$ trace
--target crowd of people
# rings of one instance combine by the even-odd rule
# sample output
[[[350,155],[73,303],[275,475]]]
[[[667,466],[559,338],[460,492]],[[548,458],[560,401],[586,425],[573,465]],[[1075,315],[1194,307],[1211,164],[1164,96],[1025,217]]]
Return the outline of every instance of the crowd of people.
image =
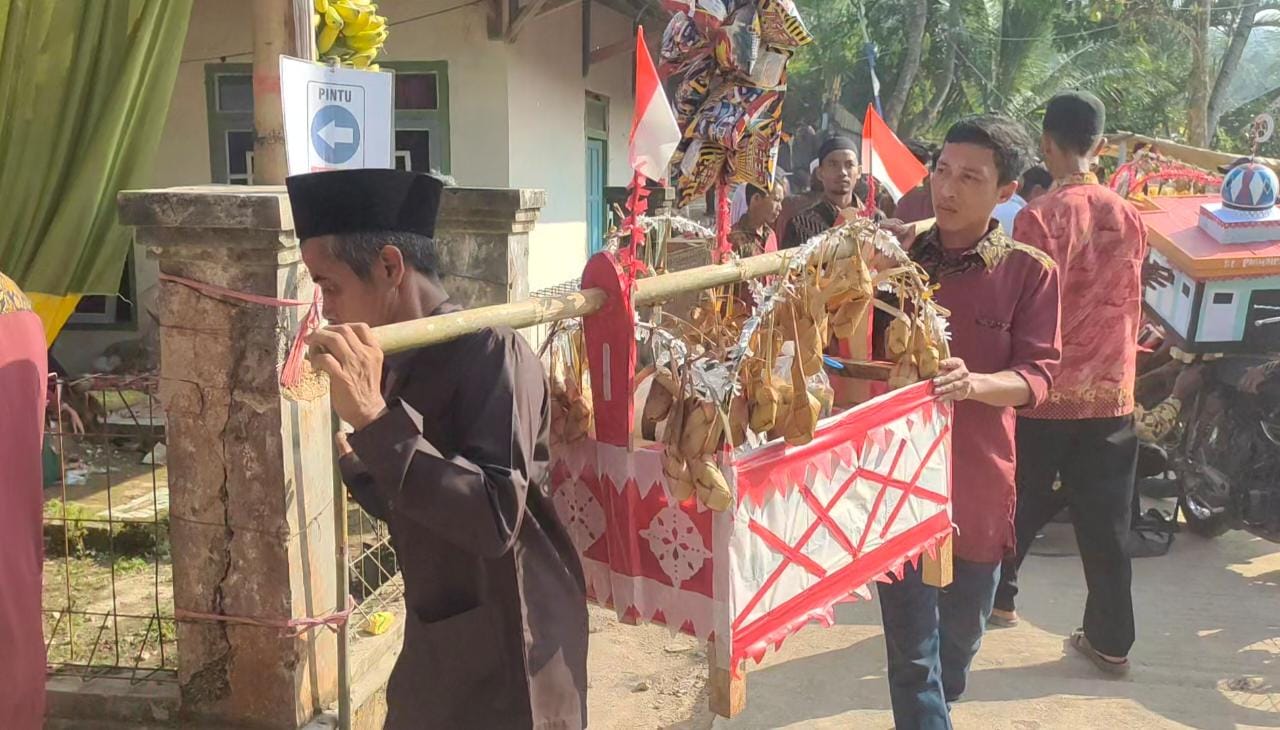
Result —
[[[1103,105],[1089,94],[1065,93],[1048,103],[1040,147],[1042,170],[1032,165],[1031,143],[1018,123],[994,115],[964,120],[948,130],[926,185],[909,195],[936,222],[918,237],[894,221],[885,221],[938,286],[937,299],[950,312],[951,352],[934,384],[938,397],[954,402],[954,580],[945,590],[927,586],[917,568],[879,589],[887,652],[889,692],[898,728],[950,728],[949,706],[964,695],[967,672],[993,613],[1012,624],[1018,572],[1032,537],[1065,503],[1071,506],[1089,590],[1081,627],[1070,644],[1110,677],[1125,674],[1134,633],[1130,562],[1125,550],[1137,449],[1133,425],[1135,365],[1146,241],[1136,210],[1091,173],[1105,124]],[[314,364],[330,376],[334,409],[356,431],[339,442],[345,479],[357,501],[387,521],[401,557],[409,616],[404,648],[388,689],[388,727],[584,727],[586,722],[586,630],[582,568],[543,491],[548,461],[544,381],[535,358],[515,332],[497,328],[385,362],[367,328],[450,309],[435,269],[433,217],[406,219],[404,211],[434,210],[440,191],[423,177],[388,170],[292,177],[289,187],[305,262],[323,291],[329,327],[312,337]],[[786,199],[783,185],[743,189],[731,241],[742,255],[795,246],[853,214],[871,214],[857,193],[860,169],[856,144],[846,137],[822,142],[809,187]],[[467,378],[447,364],[461,357],[469,363]],[[1011,227],[996,212],[1016,205]]]
[[[938,287],[936,298],[950,313],[951,351],[934,383],[938,398],[953,402],[954,581],[944,589],[927,586],[917,567],[878,587],[886,645],[889,696],[899,729],[950,728],[950,706],[965,694],[968,670],[988,627],[1017,623],[1018,574],[1036,533],[1069,506],[1088,588],[1081,625],[1068,641],[1106,676],[1124,676],[1136,633],[1127,548],[1139,441],[1134,422],[1136,361],[1143,288],[1166,280],[1146,267],[1146,232],[1133,205],[1100,183],[1092,167],[1104,142],[1104,105],[1091,94],[1068,92],[1047,103],[1038,155],[1019,122],[993,115],[955,123],[936,150],[916,149],[932,168],[928,180],[898,201],[888,226]],[[311,363],[329,376],[333,409],[354,431],[337,439],[343,479],[356,501],[388,524],[405,580],[405,643],[387,689],[387,728],[585,728],[588,630],[582,566],[549,498],[548,389],[542,365],[521,336],[507,328],[489,328],[450,342],[384,358],[369,328],[456,310],[440,280],[434,230],[442,183],[429,175],[391,170],[352,170],[291,177],[287,184],[304,263],[322,292],[327,326],[310,336]],[[852,214],[876,215],[859,195],[860,165],[854,140],[838,136],[822,141],[812,173],[791,175],[792,189],[745,187],[730,242],[743,255],[797,246]],[[0,276],[0,333],[32,341],[28,361],[44,361],[37,320]],[[38,444],[41,374],[33,370],[0,384],[8,403],[29,402],[31,409],[6,409],[5,418],[27,417]],[[5,439],[0,445],[25,449],[12,463],[38,474],[38,445]],[[40,570],[35,559],[0,581],[28,580]],[[929,218],[935,223],[919,235],[901,222]],[[3,505],[31,511],[38,530],[38,504]]]

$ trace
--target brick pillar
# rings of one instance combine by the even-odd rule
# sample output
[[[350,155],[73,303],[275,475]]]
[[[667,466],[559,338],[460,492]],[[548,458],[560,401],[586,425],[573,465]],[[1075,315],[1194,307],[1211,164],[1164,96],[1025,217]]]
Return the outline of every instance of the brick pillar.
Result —
[[[450,187],[445,190],[436,232],[443,284],[454,302],[467,308],[522,300],[528,297],[529,234],[547,200],[543,190]]]
[[[281,390],[277,372],[305,308],[280,308],[223,302],[177,283],[161,282],[158,302],[161,348],[161,397],[166,411],[175,608],[186,611],[276,620],[323,615],[337,608],[330,408],[326,385],[314,379],[292,394]],[[119,197],[120,221],[137,228],[137,240],[158,260],[161,272],[252,294],[310,301],[314,287],[301,261],[284,188],[210,187],[124,192]],[[313,629],[296,638],[283,637],[279,629],[198,620],[178,622],[179,675],[183,715],[245,728],[297,728],[337,698],[336,639],[329,630]]]

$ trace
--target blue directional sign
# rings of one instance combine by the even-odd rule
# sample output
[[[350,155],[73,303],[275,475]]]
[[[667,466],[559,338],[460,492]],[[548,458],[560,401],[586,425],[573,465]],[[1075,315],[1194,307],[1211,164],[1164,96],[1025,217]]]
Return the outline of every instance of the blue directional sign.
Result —
[[[318,109],[313,116],[310,127],[311,143],[316,153],[326,162],[332,164],[343,164],[352,158],[360,148],[361,132],[358,120],[346,107],[335,104],[329,104]]]

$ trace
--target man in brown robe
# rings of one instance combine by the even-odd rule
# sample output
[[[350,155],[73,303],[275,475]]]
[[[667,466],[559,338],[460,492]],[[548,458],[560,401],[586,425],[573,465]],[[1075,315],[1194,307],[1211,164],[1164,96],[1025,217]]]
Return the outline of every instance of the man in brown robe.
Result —
[[[339,441],[343,478],[355,499],[370,513],[387,522],[404,579],[407,622],[403,648],[387,687],[387,729],[577,730],[586,726],[586,661],[588,629],[582,569],[568,535],[557,517],[549,494],[548,389],[540,362],[520,335],[507,328],[484,329],[448,342],[384,357],[369,327],[458,311],[439,282],[433,233],[443,185],[432,176],[391,170],[351,170],[294,176],[287,182],[303,259],[324,297],[324,315],[332,324],[310,336],[311,362],[329,376],[333,409],[355,431]]]

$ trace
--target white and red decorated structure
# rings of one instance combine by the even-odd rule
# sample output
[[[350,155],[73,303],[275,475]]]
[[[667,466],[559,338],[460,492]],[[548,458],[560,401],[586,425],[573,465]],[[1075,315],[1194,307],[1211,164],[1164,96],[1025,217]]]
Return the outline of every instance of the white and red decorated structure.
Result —
[[[712,708],[724,715],[737,710],[717,701],[717,679],[740,683],[745,659],[760,660],[767,649],[814,621],[830,626],[834,604],[869,596],[869,584],[902,571],[906,563],[941,552],[951,534],[951,406],[936,401],[927,382],[900,389],[824,419],[811,443],[791,448],[780,440],[723,455],[722,468],[736,495],[734,507],[714,513],[693,497],[680,504],[673,498],[662,468],[660,444],[637,443],[633,433],[636,348],[635,318],[623,272],[607,252],[588,262],[582,288],[600,287],[609,294],[604,309],[583,319],[595,413],[596,438],[553,446],[552,486],[556,507],[582,557],[590,600],[614,608],[624,621],[657,623],[712,643]]]
[[[1173,285],[1145,291],[1146,312],[1161,325],[1180,348],[1191,353],[1262,353],[1275,351],[1280,344],[1280,212],[1276,205],[1280,184],[1274,171],[1256,162],[1237,166],[1225,175],[1220,196],[1181,196],[1153,198],[1143,213],[1149,239],[1151,260],[1174,271]]]

